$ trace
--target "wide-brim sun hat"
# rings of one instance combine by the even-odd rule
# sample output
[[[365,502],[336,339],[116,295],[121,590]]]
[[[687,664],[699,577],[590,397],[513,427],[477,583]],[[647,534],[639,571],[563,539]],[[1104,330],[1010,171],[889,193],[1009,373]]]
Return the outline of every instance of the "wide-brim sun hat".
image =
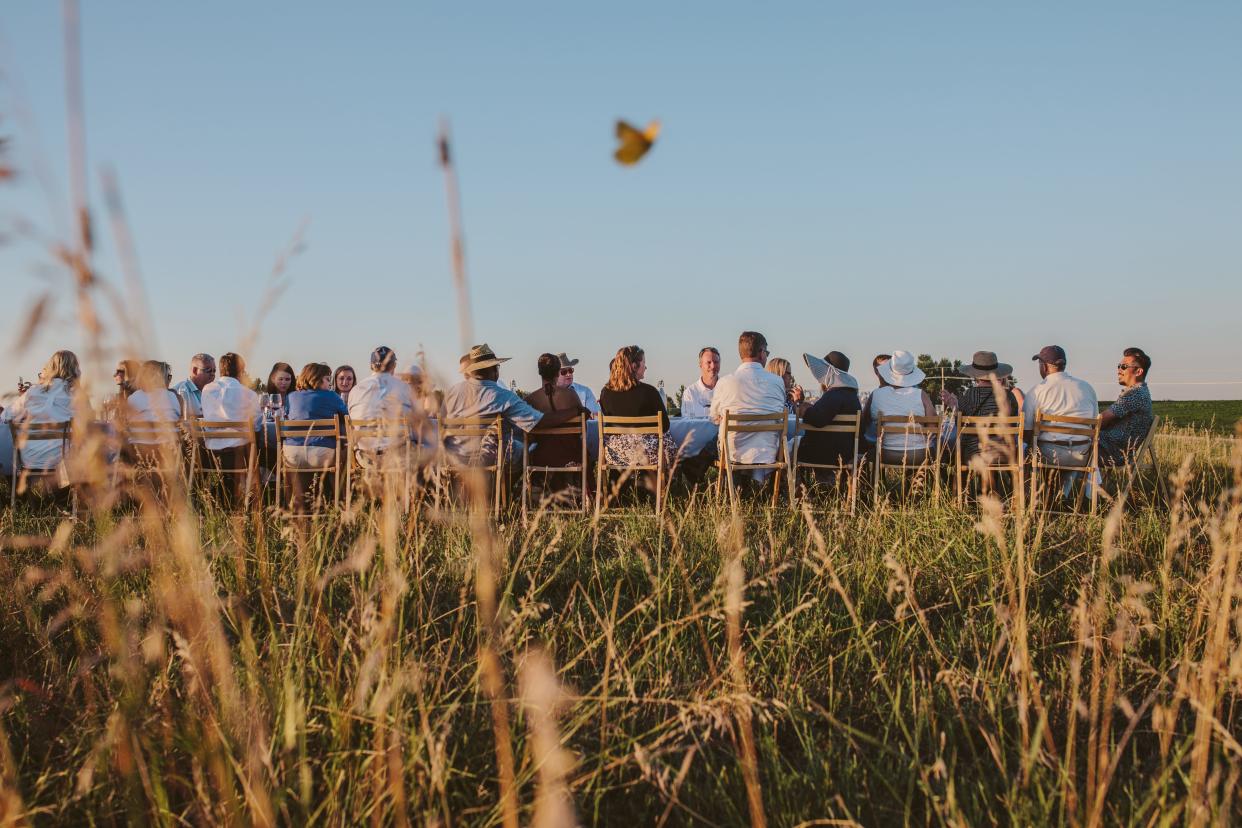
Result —
[[[818,383],[826,390],[842,387],[858,390],[858,381],[851,375],[837,368],[825,360],[808,353],[803,354],[804,361]]]
[[[487,344],[473,346],[468,354],[460,358],[460,369],[463,373],[467,373],[495,366],[508,361],[508,357],[498,357]]]
[[[996,354],[990,351],[976,351],[973,356],[971,364],[963,364],[959,370],[967,376],[977,379],[1003,379],[1011,375],[1014,368],[1008,364],[998,362]]]
[[[881,377],[890,385],[897,387],[910,387],[917,386],[925,380],[926,376],[924,372],[918,368],[914,355],[904,350],[895,350],[890,360],[878,366],[877,370]]]

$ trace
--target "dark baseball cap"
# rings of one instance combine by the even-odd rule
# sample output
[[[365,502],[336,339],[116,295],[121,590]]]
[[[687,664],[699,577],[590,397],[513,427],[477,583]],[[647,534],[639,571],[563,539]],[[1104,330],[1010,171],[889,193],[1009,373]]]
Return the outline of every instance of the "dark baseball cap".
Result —
[[[828,353],[823,359],[834,367],[843,372],[848,372],[850,367],[850,361],[848,357],[839,351],[834,350]]]
[[[1057,345],[1051,345],[1042,347],[1038,354],[1032,357],[1032,361],[1039,361],[1046,364],[1056,364],[1065,365],[1067,361],[1066,354],[1063,348]]]

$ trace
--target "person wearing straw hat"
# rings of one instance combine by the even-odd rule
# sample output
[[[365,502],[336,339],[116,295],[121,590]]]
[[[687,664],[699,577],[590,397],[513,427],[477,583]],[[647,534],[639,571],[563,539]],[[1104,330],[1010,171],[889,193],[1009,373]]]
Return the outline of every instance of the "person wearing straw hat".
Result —
[[[839,415],[858,414],[861,409],[858,392],[858,382],[854,377],[828,360],[837,354],[848,368],[849,362],[838,352],[833,352],[824,360],[804,352],[803,359],[822,391],[820,397],[802,413],[803,423],[818,429],[827,426]],[[809,432],[800,437],[799,458],[806,462],[826,465],[851,462],[855,444],[849,434]],[[816,477],[823,482],[830,482],[831,470],[815,469]]]
[[[1012,375],[1013,369],[1011,365],[999,362],[995,353],[990,351],[976,351],[970,363],[959,368],[961,373],[973,379],[975,383],[963,392],[960,397],[942,388],[940,399],[946,410],[956,410],[961,417],[1012,416],[1020,412],[1016,398],[1003,382]],[[964,435],[961,443],[963,464],[980,452],[978,436]]]
[[[579,359],[571,359],[564,351],[556,355],[560,362],[560,369],[556,384],[557,388],[568,388],[576,393],[583,407],[590,413],[590,417],[593,418],[600,413],[600,406],[593,392],[590,388],[575,381],[575,366],[579,363]]]
[[[869,417],[877,422],[884,416],[935,417],[936,413],[929,395],[919,387],[926,375],[917,365],[914,355],[905,350],[895,350],[889,360],[878,365],[875,370],[884,384],[870,395],[869,402]],[[883,445],[878,447],[884,462],[919,465],[926,461],[929,447],[925,436],[916,434],[898,433],[885,435]]]
[[[511,358],[497,356],[488,344],[474,345],[458,362],[464,379],[447,390],[444,400],[446,415],[452,418],[501,416],[507,429],[517,428],[528,433],[541,423],[547,426],[560,425],[576,417],[585,409],[581,407],[566,408],[545,414],[535,409],[515,392],[499,383],[500,371],[499,366]],[[478,460],[486,465],[494,462],[498,448],[494,438],[449,438],[444,446],[458,460]],[[511,430],[507,435],[507,447],[511,442]]]

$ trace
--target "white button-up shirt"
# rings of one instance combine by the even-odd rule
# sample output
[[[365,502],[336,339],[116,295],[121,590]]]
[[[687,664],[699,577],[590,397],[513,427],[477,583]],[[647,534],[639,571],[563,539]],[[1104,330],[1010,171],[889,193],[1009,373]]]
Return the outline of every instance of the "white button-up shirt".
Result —
[[[211,421],[239,421],[252,423],[256,431],[259,427],[261,415],[259,397],[257,393],[241,384],[236,378],[222,376],[203,388],[201,394],[202,418]],[[208,438],[203,441],[207,449],[215,451],[245,445],[246,441],[241,438]]]
[[[691,385],[686,387],[683,393],[681,401],[681,416],[685,418],[705,418],[709,417],[714,392],[714,388],[707,388],[701,377]]]
[[[175,423],[180,419],[182,397],[168,389],[159,389],[149,393],[144,390],[135,391],[126,402],[130,422],[147,423]],[[153,444],[171,441],[176,433],[170,427],[162,440],[146,436],[131,438],[130,442],[141,444]]]
[[[356,420],[411,420],[416,407],[409,384],[392,373],[384,372],[373,372],[369,376],[358,382],[349,394],[348,407],[350,418]],[[405,442],[400,436],[385,436],[374,438],[360,438],[356,447],[369,451],[380,451]]]
[[[721,423],[725,411],[741,414],[785,414],[786,391],[783,379],[767,370],[758,362],[743,362],[733,374],[720,377],[713,391],[709,414],[713,422]],[[783,436],[765,433],[731,434],[731,459],[741,463],[769,463],[775,461],[779,441]]]
[[[36,384],[31,387],[0,414],[0,423],[51,423],[72,421],[73,415],[72,389],[64,379],[56,378],[46,385]],[[21,467],[42,470],[51,470],[58,466],[63,456],[63,445],[61,439],[40,439],[27,441],[20,449]],[[20,445],[21,433],[19,426],[18,439]]]
[[[578,396],[581,402],[582,406],[590,412],[592,416],[597,416],[601,411],[600,406],[593,391],[588,387],[579,383],[573,382],[570,387]]]
[[[1033,430],[1036,410],[1041,410],[1048,414],[1086,418],[1097,418],[1100,414],[1096,392],[1089,383],[1063,372],[1049,374],[1025,395],[1023,410],[1025,430]],[[1065,434],[1048,434],[1040,439],[1049,442],[1081,442],[1081,438]]]

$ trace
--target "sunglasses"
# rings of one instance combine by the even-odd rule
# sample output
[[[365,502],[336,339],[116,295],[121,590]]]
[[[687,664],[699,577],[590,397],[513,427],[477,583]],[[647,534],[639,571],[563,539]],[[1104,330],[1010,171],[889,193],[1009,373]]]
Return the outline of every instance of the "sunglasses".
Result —
[[[561,368],[559,372],[561,376],[570,376],[575,373],[575,369],[571,367],[569,368]]]
[[[1119,363],[1116,367],[1118,371],[1131,370],[1137,369],[1140,366],[1129,364],[1123,363]]]

